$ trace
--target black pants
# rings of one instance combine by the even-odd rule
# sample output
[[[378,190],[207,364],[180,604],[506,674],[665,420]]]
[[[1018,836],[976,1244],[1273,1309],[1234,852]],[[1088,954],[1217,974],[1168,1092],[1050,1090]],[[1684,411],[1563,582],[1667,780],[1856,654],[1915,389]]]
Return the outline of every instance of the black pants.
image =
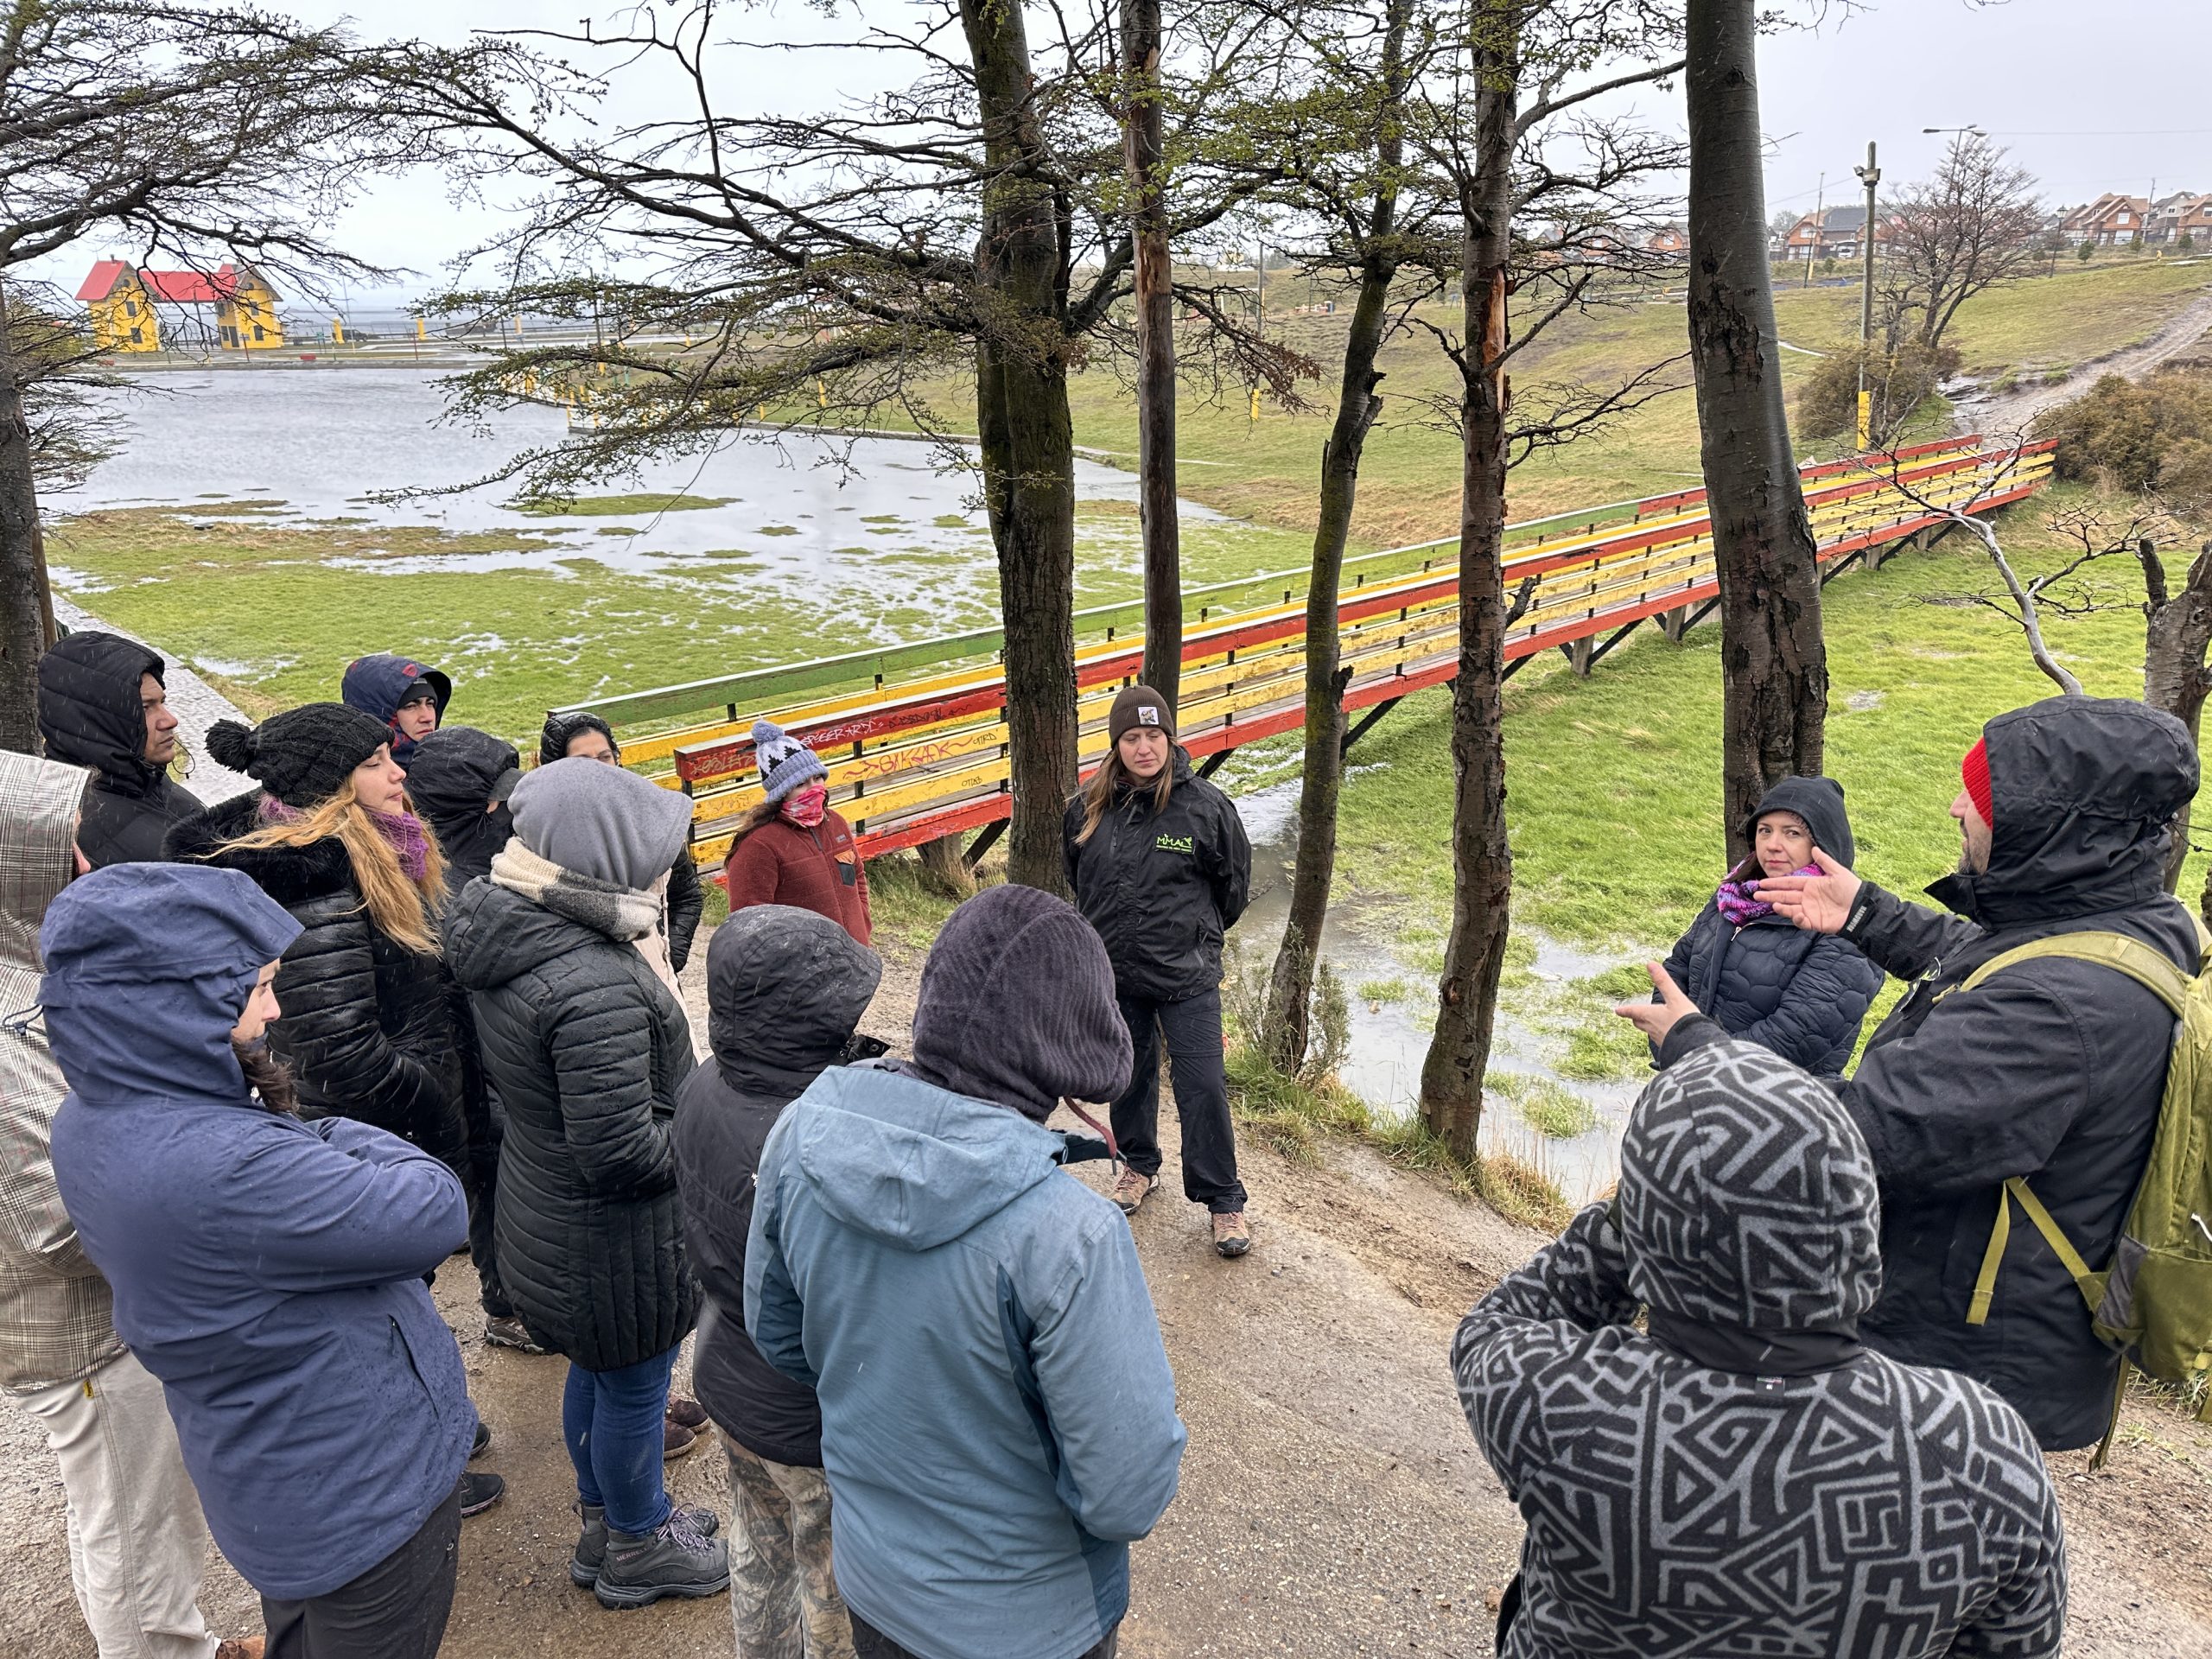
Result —
[[[913,1654],[868,1624],[849,1607],[856,1659],[918,1659]],[[1118,1624],[1096,1645],[1083,1655],[1079,1659],[1116,1659],[1118,1644]],[[1020,1659],[1020,1656],[1009,1655],[1007,1659]]]
[[[334,1592],[303,1600],[261,1599],[266,1631],[265,1659],[433,1659],[442,1642],[455,1590],[461,1516],[458,1485],[412,1538],[380,1563]]]
[[[468,1249],[480,1281],[480,1302],[486,1316],[495,1319],[512,1318],[515,1311],[499,1275],[493,1237],[498,1167],[505,1127],[504,1112],[487,1088],[466,1098],[469,1174],[463,1179],[468,1209]]]
[[[1227,1095],[1219,992],[1216,989],[1176,1001],[1164,1002],[1117,993],[1117,1002],[1132,1039],[1135,1058],[1129,1085],[1111,1106],[1111,1124],[1122,1157],[1134,1170],[1156,1176],[1162,1161],[1158,1142],[1159,1065],[1161,1039],[1165,1040],[1181,1128],[1184,1190],[1187,1198],[1217,1213],[1243,1211],[1248,1197],[1237,1177],[1234,1137]]]

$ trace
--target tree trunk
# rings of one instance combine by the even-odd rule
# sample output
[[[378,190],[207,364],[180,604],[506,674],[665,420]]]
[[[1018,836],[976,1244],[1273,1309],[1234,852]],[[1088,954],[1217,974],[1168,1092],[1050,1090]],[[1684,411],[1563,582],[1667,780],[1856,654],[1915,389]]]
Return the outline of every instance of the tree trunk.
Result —
[[[1390,0],[1382,71],[1387,92],[1376,149],[1381,181],[1365,234],[1365,255],[1349,331],[1334,423],[1322,455],[1319,516],[1306,606],[1304,748],[1297,839],[1288,918],[1271,972],[1262,1042],[1268,1064],[1287,1076],[1303,1067],[1308,1047],[1312,994],[1332,888],[1342,775],[1343,694],[1350,676],[1340,670],[1339,587],[1364,441],[1382,408],[1376,363],[1387,327],[1389,295],[1399,263],[1393,245],[1403,143],[1399,118],[1403,41],[1413,0]]]
[[[6,296],[0,293],[0,748],[35,754],[41,750],[36,722],[36,664],[48,643],[51,615],[39,528],[39,512],[25,410],[11,352]]]
[[[1012,797],[1007,874],[1013,880],[1065,893],[1060,830],[1065,800],[1076,785],[1077,743],[1073,636],[1073,463],[1058,221],[1033,103],[1034,90],[1021,7],[1004,0],[962,0],[960,10],[976,79],[990,176],[984,188],[977,267],[981,285],[1001,308],[977,337],[977,408],[986,504],[1000,571]]]
[[[1172,257],[1168,236],[1160,67],[1162,28],[1160,0],[1121,0],[1121,43],[1128,97],[1123,127],[1124,156],[1132,192],[1140,518],[1142,541],[1145,628],[1142,677],[1173,709],[1178,705],[1183,625],[1176,470],[1176,362],[1173,331]]]
[[[1748,852],[1744,832],[1762,794],[1782,777],[1821,772],[1827,677],[1821,633],[1817,561],[1788,433],[1765,240],[1760,126],[1755,73],[1756,0],[1689,0],[1687,14],[1687,95],[1689,142],[1688,222],[1691,272],[1687,314],[1701,436],[1701,464],[1713,530],[1722,627],[1724,818],[1732,861]]]
[[[957,903],[975,894],[976,881],[963,856],[963,842],[959,835],[950,835],[920,843],[917,850],[923,887]]]
[[[1502,700],[1506,607],[1502,557],[1505,517],[1507,384],[1497,365],[1508,346],[1507,291],[1512,206],[1511,168],[1519,63],[1511,8],[1485,0],[1499,35],[1476,52],[1476,166],[1464,188],[1462,264],[1466,357],[1463,365],[1463,506],[1459,577],[1459,656],[1453,690],[1452,744],[1455,787],[1452,831],[1453,907],[1434,1033],[1422,1067],[1420,1108],[1422,1122],[1455,1158],[1471,1161],[1478,1154],[1485,1075],[1510,924],[1511,855],[1506,831]]]
[[[2146,618],[2144,702],[2173,715],[2185,725],[2194,743],[2199,739],[2202,709],[2212,678],[2206,670],[2207,644],[2212,644],[2212,542],[2206,543],[2190,568],[2183,593],[2171,599],[2167,598],[2163,569],[2154,546],[2146,540],[2140,552],[2149,587]],[[2175,819],[2174,842],[2166,863],[2165,885],[2168,893],[2175,892],[2189,851],[2190,806],[2185,803]]]

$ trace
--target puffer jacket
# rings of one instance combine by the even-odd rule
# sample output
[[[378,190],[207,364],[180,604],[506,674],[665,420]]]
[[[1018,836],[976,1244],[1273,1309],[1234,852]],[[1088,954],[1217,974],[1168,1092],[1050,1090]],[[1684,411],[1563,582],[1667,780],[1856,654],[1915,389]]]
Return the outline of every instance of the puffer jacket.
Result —
[[[671,1126],[678,1090],[695,1065],[686,1015],[631,942],[594,931],[487,879],[472,881],[448,912],[445,932],[453,970],[471,995],[484,1070],[507,1114],[499,1164],[495,1240],[500,1277],[518,1312],[537,1340],[590,1371],[613,1370],[675,1348],[697,1319],[702,1291],[685,1259]]]
[[[169,857],[242,871],[301,923],[302,932],[285,954],[275,986],[283,1015],[270,1030],[270,1049],[294,1071],[303,1118],[343,1116],[375,1125],[440,1158],[458,1172],[467,1168],[462,1056],[448,969],[438,957],[412,952],[378,928],[356,889],[349,854],[334,836],[303,848],[230,849],[224,844],[259,827],[260,791],[215,806],[175,827],[166,844]]]
[[[770,1366],[750,1340],[744,1322],[744,1270],[761,1150],[784,1108],[842,1055],[880,978],[880,962],[831,919],[787,906],[760,906],[738,912],[718,929],[709,945],[707,969],[710,1061],[692,1072],[680,1093],[673,1135],[689,1255],[708,1298],[693,1359],[693,1384],[699,1401],[728,1435],[760,1457],[788,1465],[821,1465],[821,1414],[814,1391]]]
[[[1710,899],[1666,959],[1665,969],[1695,1005],[1732,1034],[1753,1041],[1817,1075],[1838,1075],[1852,1056],[1866,1013],[1882,982],[1883,973],[1847,940],[1798,930],[1789,920],[1771,912],[1738,927],[1727,921]],[[1806,822],[1819,849],[1848,867],[1856,861],[1841,786],[1826,778],[1789,778],[1766,792],[1745,827],[1746,841],[1759,817],[1777,810],[1792,811]]]
[[[371,1126],[334,1116],[311,1124],[266,1110],[250,1096],[228,1037],[262,965],[284,950],[298,925],[236,872],[131,863],[92,874],[56,899],[45,925],[45,1025],[72,1091],[54,1124],[54,1173],[87,1252],[114,1287],[115,1325],[136,1357],[162,1382],[188,1469],[222,1553],[263,1596],[291,1600],[327,1594],[390,1557],[455,1490],[476,1428],[460,1354],[423,1281],[466,1236],[465,1198],[454,1175],[437,1160]]]
[[[1185,1436],[1151,1300],[1126,1222],[1106,1199],[1059,1171],[1065,1138],[1013,1110],[872,1063],[827,1069],[784,1114],[766,1141],[745,1267],[747,1327],[770,1363],[821,1391],[824,1465],[836,1503],[835,1569],[842,1593],[868,1623],[908,1649],[941,1659],[1074,1659],[1099,1643],[1128,1604],[1128,1542],[1147,1534],[1174,1497]]]
[[[2080,1255],[2094,1268],[2107,1265],[2146,1164],[2161,1103],[2175,1019],[2157,995],[2117,972],[2082,962],[2045,958],[2006,969],[1971,993],[1959,988],[1978,967],[2012,946],[2065,931],[2107,929],[2139,939],[2194,973],[2200,952],[2195,918],[2163,889],[2163,868],[2172,817],[2198,785],[2196,747],[2178,721],[2132,701],[2060,696],[1997,717],[1984,728],[1995,817],[1987,871],[1943,878],[1927,891],[1956,914],[1948,917],[1865,885],[1842,932],[1891,975],[1917,982],[1875,1033],[1841,1097],[1864,1135],[1883,1184],[1885,1294],[1864,1324],[1869,1343],[1911,1363],[1944,1366],[1990,1383],[2024,1414],[2047,1451],[2094,1444],[2109,1422],[2120,1358],[2097,1339],[2072,1279],[2032,1225],[2012,1226],[1986,1324],[1969,1327],[1965,1318],[2006,1178],[2024,1176]]]
[[[1064,822],[1064,867],[1076,904],[1105,944],[1119,994],[1172,1002],[1215,989],[1221,983],[1223,938],[1246,908],[1249,889],[1250,847],[1235,806],[1222,791],[1194,772],[1179,746],[1173,750],[1173,781],[1165,811],[1154,812],[1151,788],[1121,790],[1087,842],[1077,843],[1085,813],[1081,794],[1069,802]]]
[[[84,1251],[57,1186],[51,1161],[51,1130],[67,1085],[31,1012],[40,998],[39,931],[48,908],[76,874],[71,843],[81,799],[90,779],[79,767],[0,752],[0,1391],[34,1392],[87,1376],[124,1351],[114,1330],[109,1287]]]
[[[201,810],[200,800],[144,760],[146,728],[140,681],[147,673],[162,681],[167,670],[162,656],[133,640],[103,632],[81,632],[61,639],[41,658],[38,667],[37,721],[48,758],[91,769],[97,774],[84,798],[78,843],[95,868],[123,861],[152,861],[161,859],[163,836],[171,825]]]
[[[487,810],[494,785],[519,765],[514,745],[474,728],[458,726],[439,729],[416,745],[406,767],[408,796],[420,817],[433,829],[444,859],[448,892],[454,896],[471,880],[488,874],[492,861],[512,834],[512,815],[505,801]]]
[[[1862,1346],[1854,1328],[1880,1287],[1876,1174],[1864,1142],[1833,1096],[1806,1073],[1700,1016],[1675,1026],[1669,1069],[1648,1086],[1628,1124],[1617,1203],[1595,1205],[1472,1309],[1454,1338],[1452,1365],[1474,1436],[1526,1521],[1516,1612],[1497,1650],[1506,1659],[1704,1659],[1784,1653],[1928,1659],[1954,1654],[2057,1655],[2066,1613],[2065,1553],[2054,1487],[2025,1423],[1997,1395],[1969,1377],[1905,1364]]]

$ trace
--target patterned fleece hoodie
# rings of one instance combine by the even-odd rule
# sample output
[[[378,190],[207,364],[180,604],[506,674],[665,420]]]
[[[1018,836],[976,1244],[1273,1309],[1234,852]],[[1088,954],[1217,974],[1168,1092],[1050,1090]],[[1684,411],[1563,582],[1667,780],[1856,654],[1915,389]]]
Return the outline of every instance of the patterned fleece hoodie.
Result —
[[[1797,1068],[1713,1027],[1708,1043],[1648,1086],[1627,1129],[1618,1203],[1595,1205],[1472,1309],[1456,1335],[1452,1367],[1474,1435],[1526,1519],[1518,1613],[1498,1650],[1507,1659],[1703,1659],[1783,1653],[1905,1659],[1946,1655],[2056,1655],[2066,1610],[2063,1548],[2054,1491],[2034,1441],[2018,1415],[1984,1386],[1953,1373],[1905,1365],[1859,1347],[1855,1325],[1880,1288],[1875,1173],[1861,1135],[1829,1092]],[[1647,1307],[1649,1334],[1630,1324]]]

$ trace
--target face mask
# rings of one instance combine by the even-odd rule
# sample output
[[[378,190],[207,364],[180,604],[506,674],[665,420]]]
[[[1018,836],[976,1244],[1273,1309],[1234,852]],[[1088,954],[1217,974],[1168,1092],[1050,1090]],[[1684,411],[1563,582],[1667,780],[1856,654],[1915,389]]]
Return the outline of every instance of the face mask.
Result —
[[[785,799],[781,809],[783,816],[799,827],[812,828],[823,821],[827,807],[827,789],[825,784],[817,781],[795,792]]]

